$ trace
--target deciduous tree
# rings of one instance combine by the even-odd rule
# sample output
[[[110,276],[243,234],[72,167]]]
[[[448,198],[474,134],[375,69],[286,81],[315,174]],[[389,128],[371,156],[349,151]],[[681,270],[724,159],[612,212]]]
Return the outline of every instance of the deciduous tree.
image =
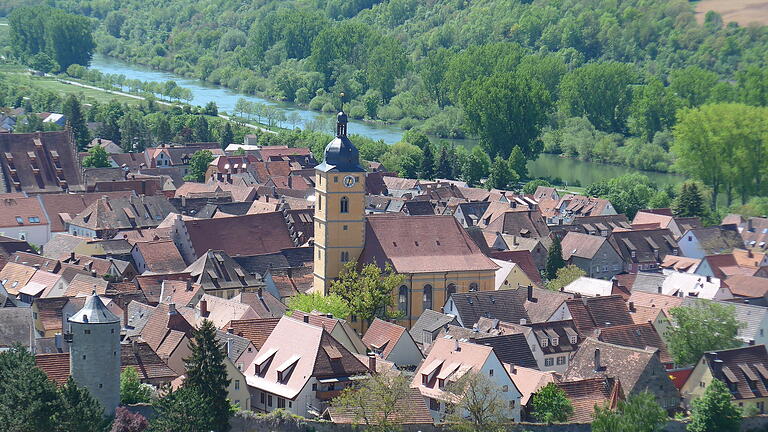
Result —
[[[127,404],[146,403],[150,402],[151,391],[150,388],[141,383],[137,370],[132,366],[128,366],[121,372],[120,381],[120,394],[121,404]]]
[[[186,181],[205,182],[205,174],[210,163],[214,158],[212,154],[209,150],[199,150],[194,153],[190,159],[189,168],[189,173],[184,178]]]
[[[549,383],[540,389],[533,395],[533,414],[536,419],[544,423],[559,423],[566,422],[573,413],[573,407],[565,392],[553,383]]]
[[[405,281],[405,276],[395,273],[391,265],[387,264],[383,270],[374,263],[365,265],[358,270],[356,261],[351,261],[345,264],[339,278],[331,284],[330,292],[338,295],[349,304],[352,314],[370,323],[377,317],[385,319],[398,316],[397,312],[392,310],[394,302],[393,298],[398,289]]]
[[[324,295],[320,293],[307,293],[297,295],[289,298],[286,305],[289,313],[294,310],[297,310],[309,313],[316,311],[327,314],[331,314],[335,317],[342,318],[348,318],[351,314],[351,309],[346,300],[336,294]]]
[[[702,396],[692,401],[691,420],[686,429],[691,432],[709,432],[713,431],[722,432],[736,432],[740,430],[741,418],[741,412],[732,402],[732,394],[726,385],[718,379],[712,379]]]
[[[564,287],[579,278],[586,275],[585,271],[574,265],[568,265],[558,270],[554,279],[548,281],[546,285],[548,289],[555,291],[560,291]]]
[[[592,426],[593,432],[657,432],[665,425],[668,417],[666,411],[657,403],[654,395],[647,392],[632,395],[625,401],[619,401],[615,412],[606,407],[596,406]]]
[[[669,312],[672,320],[675,324],[668,329],[666,336],[669,350],[674,359],[676,364],[682,365],[695,364],[705,352],[739,347],[741,343],[737,337],[738,331],[743,325],[736,319],[734,306],[721,304],[704,300],[698,300],[692,305],[672,308]]]
[[[410,380],[405,376],[396,372],[373,374],[355,387],[348,388],[339,396],[332,401],[332,405],[335,409],[344,411],[353,418],[356,423],[366,426],[366,430],[387,432],[398,429],[403,417],[402,411],[408,409],[406,402],[410,391]]]
[[[475,431],[484,432],[497,432],[503,424],[511,420],[511,413],[509,409],[508,401],[504,399],[501,388],[480,372],[470,371],[454,382],[446,386],[446,391],[451,394],[453,401],[447,410],[449,413],[446,418],[447,422],[452,423],[455,430],[465,432]]]
[[[83,167],[102,168],[106,168],[111,166],[106,150],[100,145],[97,145],[88,150],[88,155],[83,160],[82,165]]]

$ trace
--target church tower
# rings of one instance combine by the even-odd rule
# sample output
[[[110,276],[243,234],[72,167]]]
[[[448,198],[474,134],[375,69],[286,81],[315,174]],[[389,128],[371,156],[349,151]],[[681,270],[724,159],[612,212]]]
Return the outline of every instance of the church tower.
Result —
[[[67,339],[70,344],[70,373],[77,384],[86,388],[93,397],[100,402],[107,415],[112,415],[120,402],[120,374],[121,370],[120,335],[120,319],[109,310],[95,292],[86,299],[82,309],[68,319],[70,330]]]
[[[346,262],[357,260],[364,246],[365,213],[365,171],[360,164],[358,149],[354,146],[347,136],[348,117],[342,110],[337,116],[336,136],[325,148],[323,162],[316,167],[315,191],[314,242],[314,278],[313,291],[327,294],[333,280],[338,277]]]

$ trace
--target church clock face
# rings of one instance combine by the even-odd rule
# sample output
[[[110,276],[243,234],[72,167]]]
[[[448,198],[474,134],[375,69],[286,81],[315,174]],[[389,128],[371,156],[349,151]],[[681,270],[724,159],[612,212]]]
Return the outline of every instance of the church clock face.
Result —
[[[355,178],[353,176],[349,175],[348,175],[344,177],[343,182],[344,186],[348,188],[350,188],[354,186],[356,182]]]

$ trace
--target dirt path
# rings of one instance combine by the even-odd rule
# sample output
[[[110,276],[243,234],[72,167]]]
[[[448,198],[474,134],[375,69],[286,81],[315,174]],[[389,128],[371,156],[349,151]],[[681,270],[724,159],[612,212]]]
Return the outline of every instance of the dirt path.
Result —
[[[696,17],[699,22],[703,22],[706,12],[711,10],[719,13],[723,18],[724,23],[735,22],[742,26],[746,26],[752,23],[757,23],[763,25],[768,25],[768,0],[703,0],[696,5]]]

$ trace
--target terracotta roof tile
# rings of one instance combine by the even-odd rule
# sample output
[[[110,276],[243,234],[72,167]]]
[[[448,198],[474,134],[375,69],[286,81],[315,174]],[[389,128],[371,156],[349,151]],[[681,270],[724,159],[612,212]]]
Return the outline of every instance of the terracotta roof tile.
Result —
[[[146,271],[157,273],[175,273],[183,270],[187,267],[178,249],[172,240],[159,240],[147,242],[137,242],[134,247],[144,260],[146,265]]]
[[[651,347],[659,349],[661,359],[662,363],[673,363],[672,358],[667,349],[666,345],[651,323],[646,323],[609,327],[601,329],[598,338],[601,341],[617,345],[632,347],[640,349]]]
[[[70,375],[70,365],[69,352],[65,353],[35,354],[35,365],[39,368],[53,381],[60,386],[65,383]]]
[[[186,228],[196,256],[200,257],[210,250],[222,250],[231,256],[240,255],[254,255],[277,252],[284,248],[295,247],[282,213],[277,212],[228,217],[228,218],[184,221]]]
[[[147,382],[152,381],[153,383],[162,382],[162,383],[169,382],[176,378],[179,375],[171,369],[146,342],[138,342],[134,343],[127,343],[121,344],[121,372],[128,367],[134,367],[137,371],[142,382]]]
[[[382,350],[382,357],[386,359],[400,339],[406,332],[406,328],[396,324],[390,323],[376,318],[366,332],[362,339],[365,344],[369,349],[378,350]]]
[[[611,378],[591,378],[582,380],[576,381],[558,383],[557,386],[565,392],[573,407],[573,415],[567,420],[577,423],[591,423],[593,420],[593,414],[596,406],[601,407],[606,407],[610,409],[615,409],[619,399],[625,399],[618,380]]]
[[[228,323],[227,328],[233,328],[235,334],[250,340],[253,343],[257,350],[260,350],[262,346],[274,329],[280,320],[280,318],[266,318],[262,319],[255,319],[233,320]]]
[[[99,199],[103,196],[107,196],[111,198],[126,198],[134,193],[131,191],[118,191],[116,192],[104,192],[84,193],[74,194],[70,193],[48,194],[43,194],[39,196],[47,213],[50,217],[51,227],[51,232],[67,232],[66,223],[84,210],[95,201]]]
[[[628,311],[628,309],[622,297],[617,295],[610,296],[572,299],[566,302],[574,322],[579,333],[583,336],[590,334],[594,329],[622,325],[628,325],[634,323]]]
[[[724,283],[730,290],[733,295],[744,297],[764,297],[768,292],[768,278],[759,277],[739,274],[734,274],[726,279]]]

